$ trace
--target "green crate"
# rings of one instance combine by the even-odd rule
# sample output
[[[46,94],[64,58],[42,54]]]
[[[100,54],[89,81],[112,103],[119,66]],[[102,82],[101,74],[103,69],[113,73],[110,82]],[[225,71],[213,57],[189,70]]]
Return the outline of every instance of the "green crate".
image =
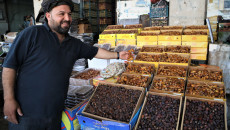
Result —
[[[84,2],[84,9],[86,9],[97,10],[97,4],[93,2]]]
[[[109,3],[113,2],[111,1],[113,0],[99,0],[99,2],[105,3],[103,2]]]
[[[99,13],[99,17],[112,17],[112,13],[110,11],[106,10],[100,10]]]
[[[93,25],[98,25],[98,21],[97,18],[92,18],[90,19],[91,18],[88,19],[90,24]]]
[[[96,18],[97,16],[97,11],[94,11],[90,10],[92,11],[86,10],[85,11],[85,17],[92,17]]]
[[[80,18],[80,13],[78,12],[72,12],[71,17],[73,18],[71,19],[76,19]]]
[[[74,11],[80,11],[80,4],[74,4]]]
[[[92,32],[97,32],[98,30],[98,26],[91,26],[92,30]]]

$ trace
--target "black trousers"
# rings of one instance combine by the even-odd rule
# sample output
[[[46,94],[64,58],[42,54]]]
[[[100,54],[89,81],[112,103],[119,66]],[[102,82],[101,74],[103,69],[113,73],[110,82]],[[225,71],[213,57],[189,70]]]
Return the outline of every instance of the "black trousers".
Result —
[[[61,117],[53,118],[40,118],[38,119],[26,117],[20,117],[18,118],[19,124],[14,124],[9,122],[9,130],[61,130]]]

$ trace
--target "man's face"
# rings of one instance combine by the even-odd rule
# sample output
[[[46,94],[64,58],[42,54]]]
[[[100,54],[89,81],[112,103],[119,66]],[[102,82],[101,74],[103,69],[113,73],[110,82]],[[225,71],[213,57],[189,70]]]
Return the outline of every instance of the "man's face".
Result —
[[[61,34],[67,34],[69,30],[70,26],[72,22],[71,11],[69,6],[67,5],[61,5],[54,7],[51,11],[46,13],[46,18],[47,16],[48,23],[51,29]]]

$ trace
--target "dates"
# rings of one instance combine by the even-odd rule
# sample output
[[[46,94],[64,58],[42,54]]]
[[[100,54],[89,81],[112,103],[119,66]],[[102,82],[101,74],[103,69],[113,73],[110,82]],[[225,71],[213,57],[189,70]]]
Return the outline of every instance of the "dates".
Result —
[[[136,58],[135,60],[141,61],[156,62],[160,62],[160,61],[162,54],[153,54],[143,53],[139,53]]]
[[[164,96],[154,95],[149,94],[147,98],[147,101],[143,109],[143,110],[139,124],[137,128],[139,130],[155,129],[175,130],[177,127],[178,117],[179,113],[180,99],[172,98],[168,96]]]
[[[101,33],[102,34],[118,34],[119,30],[106,30]]]
[[[127,73],[136,73],[143,74],[152,75],[150,74],[154,73],[155,70],[154,65],[150,64],[146,64],[136,63],[128,62],[128,64],[126,70]]]
[[[157,75],[168,76],[182,77],[186,77],[187,73],[187,68],[186,66],[172,65],[164,65],[160,64],[158,68]]]
[[[156,30],[159,30],[163,27],[161,26],[155,26],[151,27],[145,27],[144,30],[149,31],[154,30],[152,31]]]
[[[200,82],[196,81],[198,82],[193,81],[189,81],[187,85],[187,89],[186,92],[187,94],[196,95],[209,97],[218,98],[225,98],[225,90],[224,85],[222,85],[215,83]]]
[[[208,26],[206,25],[193,25],[189,26],[186,26],[186,29],[208,29]]]
[[[164,50],[164,46],[143,46],[141,50],[141,52],[157,52],[162,53]]]
[[[86,71],[78,74],[74,77],[73,78],[79,79],[83,79],[87,80],[95,77],[99,75],[100,73],[100,71],[99,70],[89,69]]]
[[[225,116],[224,109],[224,104],[212,101],[204,101],[187,99],[186,102],[186,108],[184,116],[183,127],[184,130],[199,129],[211,129],[224,130],[225,128],[225,119],[224,114]]]
[[[177,29],[182,30],[183,28],[183,26],[164,26],[160,29],[165,30],[171,30],[169,29],[176,30]]]
[[[170,54],[166,53],[162,55],[161,62],[165,62],[176,63],[188,63],[189,59],[189,55],[184,55],[174,54]]]
[[[208,35],[207,32],[207,30],[184,30],[184,35]]]
[[[127,25],[126,24],[125,29],[129,29],[142,28],[142,24],[136,24],[134,25]]]
[[[108,29],[123,29],[124,28],[123,25],[109,25],[106,27],[106,31]]]
[[[119,52],[124,51],[125,47],[124,45],[120,45],[116,46],[117,47],[113,50],[116,52]]]
[[[85,109],[85,112],[89,113],[102,117],[120,121],[129,123],[132,115],[134,111],[139,98],[141,94],[141,91],[139,90],[125,89],[127,88],[114,86],[106,85],[99,85],[96,90],[96,91]]]
[[[133,86],[144,87],[144,88],[148,86],[147,85],[149,78],[148,76],[137,75],[127,74],[123,73],[119,79],[118,79],[117,83],[122,84],[129,85]]]
[[[160,32],[142,32],[138,35],[141,36],[156,36],[160,34]]]
[[[175,46],[171,45],[173,46],[166,46],[165,48],[165,52],[169,52],[178,53],[190,53],[191,49],[191,47],[189,46],[181,46],[177,45],[179,46]]]
[[[183,78],[177,78],[161,77],[157,77],[155,76],[153,80],[153,83],[151,89],[154,89],[164,91],[168,91],[180,93],[184,93],[185,81]]]
[[[116,34],[137,34],[138,32],[138,30],[136,29],[130,29],[128,30],[121,30]]]
[[[188,77],[191,79],[202,80],[217,81],[222,82],[223,80],[223,75],[221,70],[209,69],[207,69],[203,67],[193,68],[191,67],[189,71],[189,73]]]
[[[167,30],[168,31],[164,30],[161,30],[160,35],[182,35],[182,31],[175,31],[169,30],[171,31]]]

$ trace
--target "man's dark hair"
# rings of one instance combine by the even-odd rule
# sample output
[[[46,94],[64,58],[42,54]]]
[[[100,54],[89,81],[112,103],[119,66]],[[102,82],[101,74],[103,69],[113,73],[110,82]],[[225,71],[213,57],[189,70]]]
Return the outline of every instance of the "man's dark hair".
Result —
[[[44,12],[45,13],[50,11],[55,7],[61,5],[68,5],[70,8],[72,12],[74,7],[74,6],[72,1],[70,0],[43,0],[42,4],[41,5]]]

